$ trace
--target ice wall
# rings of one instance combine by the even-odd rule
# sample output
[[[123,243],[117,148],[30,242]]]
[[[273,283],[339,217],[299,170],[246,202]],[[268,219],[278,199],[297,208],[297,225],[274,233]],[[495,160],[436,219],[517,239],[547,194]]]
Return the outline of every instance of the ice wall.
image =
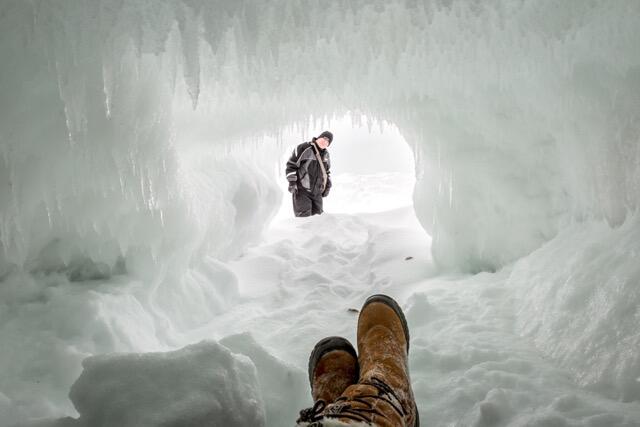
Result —
[[[0,421],[3,425],[28,418],[75,413],[66,395],[81,371],[80,361],[88,356],[116,351],[159,351],[183,345],[182,332],[206,322],[230,305],[237,293],[236,279],[220,261],[239,255],[248,242],[254,241],[279,204],[280,193],[272,179],[273,163],[271,153],[247,139],[253,129],[221,128],[231,123],[204,108],[194,112],[198,50],[188,50],[198,27],[187,24],[190,9],[182,3],[130,2],[3,1],[0,5],[0,279]],[[215,132],[208,132],[207,123],[214,123]]]
[[[239,134],[272,131],[313,114],[327,114],[353,109],[398,123],[421,159],[415,206],[423,224],[434,236],[434,254],[441,265],[466,270],[493,269],[530,251],[557,233],[558,226],[574,218],[602,217],[617,225],[638,205],[639,159],[638,129],[640,79],[637,28],[640,18],[640,7],[636,1],[504,1],[487,4],[462,1],[333,1],[328,3],[279,1],[83,1],[75,2],[8,1],[3,3],[2,40],[3,73],[2,172],[2,243],[7,261],[23,263],[49,240],[49,224],[82,236],[83,246],[113,262],[114,240],[122,253],[128,245],[114,230],[113,219],[95,218],[114,198],[125,214],[146,210],[158,228],[180,194],[173,178],[179,166],[174,152],[184,150],[185,140],[216,137],[216,143]],[[148,220],[145,227],[132,227],[131,241],[149,241]]]
[[[473,271],[495,268],[528,252],[554,235],[560,226],[573,219],[605,218],[613,225],[618,224],[638,206],[639,162],[638,119],[640,114],[637,33],[640,14],[637,2],[525,2],[502,2],[493,6],[454,2],[448,7],[434,8],[427,16],[422,48],[414,69],[423,70],[421,101],[408,103],[405,115],[398,124],[409,133],[408,138],[420,141],[417,148],[422,163],[415,200],[422,222],[434,237],[434,254],[441,263]]]
[[[56,238],[68,247],[69,257],[83,255],[111,266],[122,256],[133,269],[140,258],[164,259],[174,255],[175,249],[190,246],[189,252],[213,252],[220,257],[229,256],[244,243],[234,232],[245,228],[238,217],[249,214],[244,205],[254,192],[262,195],[257,202],[269,206],[278,200],[267,175],[254,161],[257,156],[244,156],[242,144],[237,144],[235,156],[225,147],[240,136],[238,132],[209,134],[206,144],[176,127],[177,122],[186,129],[202,119],[194,114],[183,113],[197,98],[198,66],[197,37],[192,41],[193,28],[183,22],[190,9],[180,3],[88,2],[4,2],[2,18],[2,77],[3,105],[0,174],[3,183],[0,191],[4,269],[11,263],[21,267],[39,258],[40,251]],[[188,101],[174,95],[178,90],[193,97]],[[218,233],[210,238],[201,238],[209,232]],[[261,215],[269,217],[269,209]]]

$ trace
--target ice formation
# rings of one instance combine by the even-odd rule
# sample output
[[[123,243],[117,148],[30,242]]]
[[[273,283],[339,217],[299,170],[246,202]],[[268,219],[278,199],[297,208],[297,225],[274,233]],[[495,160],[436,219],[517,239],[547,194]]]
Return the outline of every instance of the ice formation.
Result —
[[[556,233],[559,226],[573,219],[604,218],[616,226],[636,207],[638,175],[638,103],[637,2],[571,2],[558,7],[554,1],[506,1],[486,6],[459,1],[332,2],[329,6],[283,1],[98,2],[89,0],[74,4],[63,2],[6,2],[3,8],[3,169],[3,244],[8,262],[23,263],[47,241],[46,231],[29,231],[34,223],[82,237],[82,252],[110,261],[134,242],[149,242],[156,227],[168,227],[185,216],[183,187],[177,187],[175,177],[188,168],[175,153],[211,137],[218,151],[235,138],[281,127],[306,117],[356,109],[397,123],[419,154],[420,166],[416,208],[423,223],[434,235],[434,253],[442,264],[467,270],[495,268],[533,250]],[[118,225],[133,211],[145,220],[146,227]],[[114,203],[123,208],[117,218],[98,216]],[[154,242],[154,255],[162,252],[162,242]]]
[[[630,402],[640,399],[638,349],[637,240],[640,175],[640,3],[634,0],[603,1],[513,0],[474,2],[459,0],[338,0],[327,2],[281,0],[117,0],[43,1],[5,0],[0,5],[0,336],[0,418],[12,422],[40,416],[74,414],[65,394],[78,375],[83,357],[115,351],[161,351],[186,344],[185,331],[199,327],[238,299],[236,278],[224,264],[256,239],[277,210],[281,198],[273,172],[281,158],[277,145],[261,144],[264,134],[279,135],[288,127],[305,127],[310,118],[355,111],[396,124],[414,151],[416,163],[415,211],[432,238],[432,256],[443,271],[495,271],[514,262],[511,284],[532,299],[522,303],[517,327],[535,338],[540,349],[573,369],[578,381]],[[546,267],[557,256],[571,259],[564,270]],[[43,372],[48,379],[42,385],[33,383]]]

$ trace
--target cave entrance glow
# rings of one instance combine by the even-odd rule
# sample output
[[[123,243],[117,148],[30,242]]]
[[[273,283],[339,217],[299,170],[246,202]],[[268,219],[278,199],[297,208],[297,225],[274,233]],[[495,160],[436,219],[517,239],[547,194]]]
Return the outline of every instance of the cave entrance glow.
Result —
[[[331,130],[334,135],[334,143],[330,146],[332,187],[330,195],[324,201],[324,209],[326,213],[348,214],[381,212],[411,206],[413,189],[415,184],[414,159],[412,151],[397,127],[393,123],[373,121],[364,116],[348,114],[328,122],[311,124],[304,132],[289,130],[283,136],[283,154],[278,172],[278,181],[281,185],[283,196],[282,203],[276,218],[292,217],[291,197],[287,191],[284,165],[291,154],[292,149],[301,142],[307,141],[324,130]]]

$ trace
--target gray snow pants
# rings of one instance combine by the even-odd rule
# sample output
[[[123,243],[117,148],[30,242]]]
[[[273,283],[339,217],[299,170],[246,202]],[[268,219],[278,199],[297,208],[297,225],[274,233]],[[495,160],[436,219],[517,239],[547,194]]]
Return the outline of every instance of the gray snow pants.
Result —
[[[305,217],[323,213],[323,199],[321,194],[314,194],[302,189],[298,189],[296,193],[292,195],[293,201],[293,209],[296,217]]]

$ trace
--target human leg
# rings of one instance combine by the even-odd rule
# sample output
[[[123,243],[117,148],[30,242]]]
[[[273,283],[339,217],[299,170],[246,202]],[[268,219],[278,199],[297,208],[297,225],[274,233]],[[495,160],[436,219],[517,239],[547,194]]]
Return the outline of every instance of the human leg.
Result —
[[[298,191],[292,194],[292,196],[294,215],[297,217],[306,217],[312,215],[312,201],[309,193],[303,190],[298,189]]]
[[[323,199],[321,194],[313,194],[312,196],[311,194],[312,210],[312,215],[321,214],[323,213]]]

